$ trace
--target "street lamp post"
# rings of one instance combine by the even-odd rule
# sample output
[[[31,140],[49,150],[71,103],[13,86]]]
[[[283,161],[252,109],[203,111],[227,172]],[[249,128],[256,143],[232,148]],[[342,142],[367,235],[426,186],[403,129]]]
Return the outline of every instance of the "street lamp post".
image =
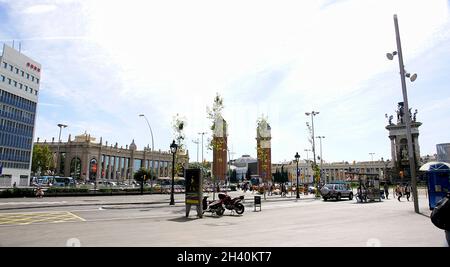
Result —
[[[61,134],[62,128],[65,128],[69,125],[61,124],[62,123],[56,125],[60,128],[60,129],[59,133],[57,149],[57,159],[56,166],[58,174],[60,174],[60,150]]]
[[[198,161],[199,157],[199,149],[198,145],[199,147],[199,142],[198,138],[195,140],[193,140],[191,141],[197,145],[197,162],[199,162],[199,159]]]
[[[150,130],[151,135],[152,139],[152,151],[154,151],[154,140],[152,130],[148,120],[144,114],[140,114],[139,117],[144,117],[144,118],[146,121]]]
[[[300,155],[299,155],[297,151],[295,155],[295,160],[297,165],[296,172],[297,177],[296,188],[296,199],[299,199],[300,198],[299,191],[299,167],[298,167]]]
[[[409,77],[412,83],[417,77],[417,74],[410,75],[409,73],[406,73],[404,68],[402,51],[398,23],[397,15],[393,14],[396,37],[397,50],[392,53],[387,53],[386,55],[390,61],[394,56],[398,54],[400,74],[401,78],[402,91],[403,97],[404,106],[406,111],[404,116],[406,129],[406,133],[408,148],[408,154],[410,169],[412,186],[412,190],[414,203],[414,209],[416,213],[420,213],[419,209],[418,198],[416,183],[416,169],[415,158],[413,150],[412,138],[411,129],[411,118],[409,113],[409,109],[405,77]]]
[[[172,181],[171,190],[170,205],[175,205],[174,196],[174,184],[175,166],[175,155],[177,151],[178,147],[178,146],[175,142],[175,140],[174,139],[172,143],[170,146],[170,150],[173,155],[172,168]]]
[[[324,136],[319,136],[315,138],[318,138],[320,141],[320,178],[322,178],[322,167],[323,163],[322,152],[322,139],[326,137]],[[325,181],[326,184],[327,181]],[[326,180],[326,176],[325,179]]]
[[[207,133],[205,132],[200,132],[197,134],[202,135],[202,143],[201,141],[202,147],[202,163],[204,159],[203,150],[204,145],[203,144],[203,136]]]

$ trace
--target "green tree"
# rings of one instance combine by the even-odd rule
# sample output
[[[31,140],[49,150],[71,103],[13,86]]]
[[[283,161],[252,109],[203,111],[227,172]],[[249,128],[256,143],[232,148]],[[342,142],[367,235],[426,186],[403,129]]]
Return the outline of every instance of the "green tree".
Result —
[[[140,168],[137,172],[134,173],[134,180],[135,180],[140,183],[143,181],[145,182],[146,181],[150,179],[156,179],[156,177],[151,169]]]
[[[230,183],[231,182],[233,183],[238,182],[236,169],[233,169],[231,173],[230,179]]]
[[[134,174],[133,179],[140,183],[141,187],[141,194],[143,194],[144,185],[145,181],[146,181],[150,179],[152,180],[156,178],[156,177],[150,169],[141,168]]]
[[[50,170],[54,170],[54,163],[53,154],[50,149],[48,145],[36,145],[33,150],[32,161],[32,167],[31,169],[33,173],[37,173],[39,170],[42,174]]]
[[[248,167],[247,166],[247,170],[245,178],[248,180],[252,179],[251,178],[252,173],[250,168]]]

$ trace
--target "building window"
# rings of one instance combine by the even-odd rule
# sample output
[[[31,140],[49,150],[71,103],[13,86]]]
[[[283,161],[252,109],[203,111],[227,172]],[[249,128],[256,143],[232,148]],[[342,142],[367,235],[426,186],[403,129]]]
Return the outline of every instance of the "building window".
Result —
[[[25,86],[25,90],[27,93],[28,89],[28,86],[26,84]]]
[[[39,83],[39,78],[36,78],[36,81],[38,85]]]
[[[3,75],[1,75],[2,82],[5,82],[6,77]]]
[[[5,62],[3,62],[4,68],[6,69],[8,64]]]
[[[14,86],[17,87],[17,81],[14,81]]]
[[[32,81],[34,81],[34,77],[35,76],[31,75]]]
[[[29,90],[30,88],[30,93],[33,93],[33,90],[30,86]]]
[[[13,67],[14,68],[11,64],[10,66],[10,71],[13,71]]]
[[[19,83],[19,88],[22,89],[23,88],[23,84],[21,83]]]
[[[8,78],[8,84],[11,84],[11,80],[12,79]]]
[[[27,72],[27,78],[28,80],[30,76]]]
[[[19,73],[19,69],[17,68],[15,68],[16,72],[17,75]]]
[[[37,96],[38,95],[38,91],[35,91],[35,95]]]
[[[21,76],[24,77],[24,72],[25,71],[21,70]]]

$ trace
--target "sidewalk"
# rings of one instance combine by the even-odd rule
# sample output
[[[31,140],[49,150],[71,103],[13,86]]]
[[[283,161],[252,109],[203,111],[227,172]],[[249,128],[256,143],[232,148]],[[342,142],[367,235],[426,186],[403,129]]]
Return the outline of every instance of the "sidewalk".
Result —
[[[69,197],[45,197],[40,199],[36,198],[6,198],[0,199],[0,210],[24,209],[37,208],[60,207],[81,206],[85,206],[138,205],[151,205],[166,204],[170,202],[170,194],[150,194],[145,195],[108,196],[91,196]],[[232,191],[227,193],[232,197],[244,195],[244,203],[254,203],[254,196],[260,196],[262,202],[283,201],[291,201],[296,200],[296,195],[294,194],[283,197],[279,195],[267,195],[265,196],[258,193],[252,193],[248,191],[245,193],[242,191]],[[174,196],[176,204],[184,204],[185,196],[184,194],[175,194]],[[300,195],[300,200],[309,199],[316,199],[312,193],[307,195]],[[205,196],[208,195],[208,200],[213,200],[213,193],[204,193]],[[215,199],[218,197],[216,192]]]

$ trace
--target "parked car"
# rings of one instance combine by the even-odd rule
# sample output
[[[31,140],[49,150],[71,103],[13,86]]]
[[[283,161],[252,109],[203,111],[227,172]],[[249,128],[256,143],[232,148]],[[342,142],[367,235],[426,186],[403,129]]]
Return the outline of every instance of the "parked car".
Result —
[[[325,202],[329,199],[333,198],[337,200],[341,200],[341,198],[349,198],[349,200],[353,200],[353,192],[349,184],[341,183],[332,183],[328,184],[325,184],[320,190],[320,192]]]

